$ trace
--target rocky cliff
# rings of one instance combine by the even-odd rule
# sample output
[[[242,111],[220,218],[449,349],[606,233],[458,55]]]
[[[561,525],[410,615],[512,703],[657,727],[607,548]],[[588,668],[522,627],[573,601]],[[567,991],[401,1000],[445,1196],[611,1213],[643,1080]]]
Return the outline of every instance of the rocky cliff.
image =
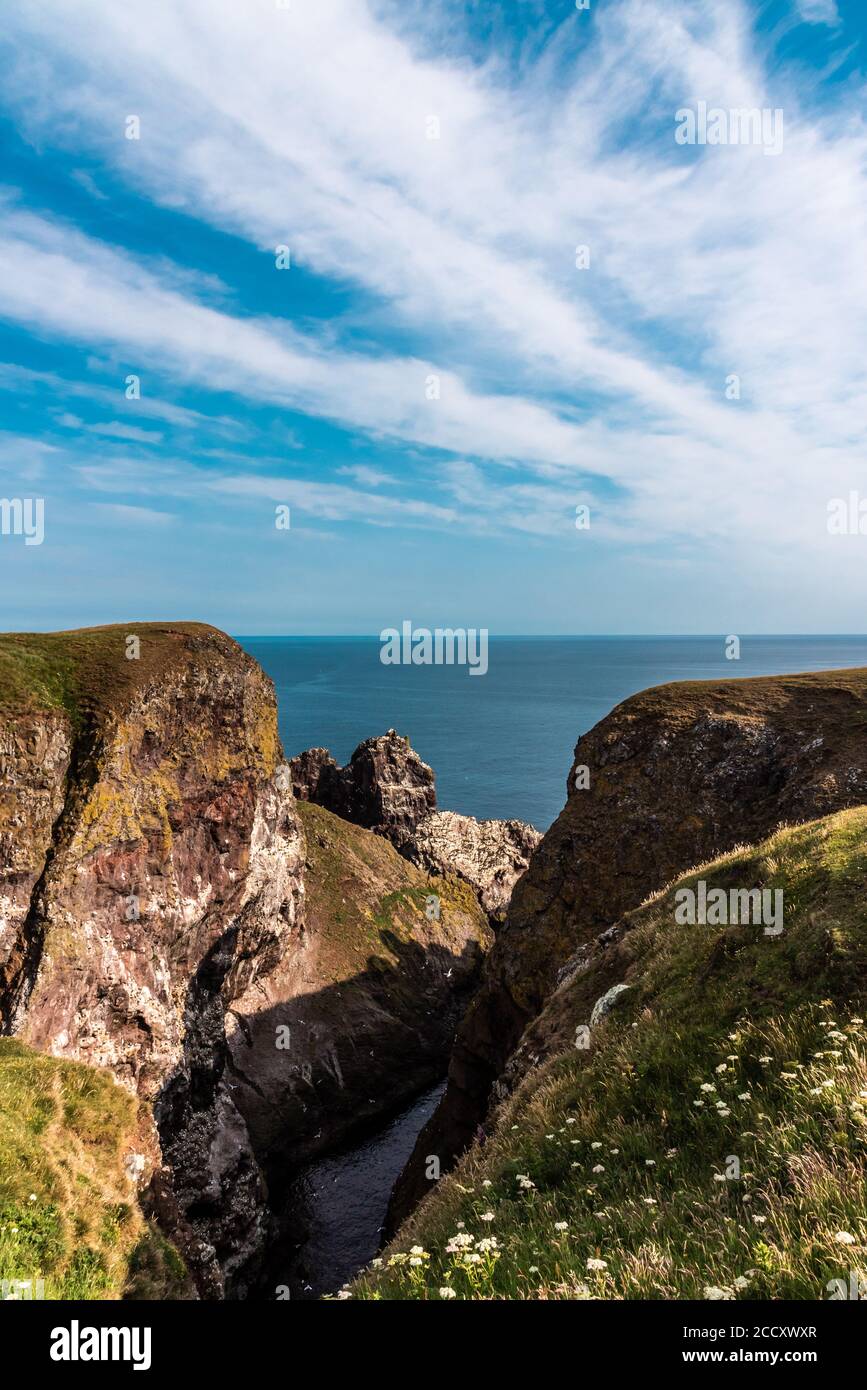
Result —
[[[184,1224],[185,1252],[205,1292],[221,1293],[263,1245],[267,1223],[264,1183],[225,1078],[225,1005],[275,960],[300,928],[302,837],[290,797],[274,785],[279,748],[273,690],[260,668],[228,637],[204,626],[146,624],[62,634],[5,636],[0,643],[3,856],[4,920],[0,1006],[3,1028],[38,1050],[105,1069],[153,1104],[168,1175],[159,1192],[164,1220]]]
[[[556,985],[559,972],[582,944],[588,943],[680,873],[742,843],[754,843],[783,824],[800,822],[867,801],[867,672],[859,670],[787,677],[667,685],[628,699],[579,740],[567,782],[567,804],[534,853],[529,870],[516,884],[506,922],[487,961],[481,986],[458,1033],[445,1098],[422,1135],[392,1203],[392,1230],[431,1186],[424,1176],[427,1156],[435,1153],[447,1166],[485,1125],[490,1102],[501,1099],[508,1060]]]
[[[389,729],[385,735],[371,738],[358,746],[346,767],[340,768],[325,748],[310,749],[289,761],[293,791],[299,799],[319,804],[337,815],[388,838],[405,858],[434,874],[457,876],[472,886],[485,911],[494,923],[502,920],[516,882],[525,871],[541,835],[533,826],[516,820],[478,820],[458,813],[437,811],[434,773],[412,748],[408,739]]]
[[[305,927],[296,949],[284,953],[272,971],[260,974],[232,1003],[228,1028],[234,1101],[244,1115],[258,1154],[273,1166],[290,1167],[330,1146],[439,1079],[445,1071],[454,1036],[493,936],[473,893],[465,883],[425,873],[404,860],[388,841],[311,804],[298,802],[297,810],[305,832]]]
[[[417,823],[411,836],[403,842],[402,852],[408,859],[434,873],[456,875],[473,887],[483,908],[494,922],[504,919],[516,882],[526,872],[532,854],[543,836],[534,827],[517,820],[480,820],[449,811],[434,811]]]
[[[107,1071],[144,1104],[155,1128],[151,1150],[137,1162],[145,1206],[182,1251],[201,1295],[244,1295],[268,1242],[272,1225],[266,1170],[273,1152],[296,1159],[327,1144],[443,1067],[459,1015],[488,943],[488,925],[472,894],[412,867],[369,830],[347,826],[312,806],[299,811],[284,773],[273,688],[257,664],[223,633],[199,624],[137,624],[69,633],[0,637],[0,1028],[38,1052]]]

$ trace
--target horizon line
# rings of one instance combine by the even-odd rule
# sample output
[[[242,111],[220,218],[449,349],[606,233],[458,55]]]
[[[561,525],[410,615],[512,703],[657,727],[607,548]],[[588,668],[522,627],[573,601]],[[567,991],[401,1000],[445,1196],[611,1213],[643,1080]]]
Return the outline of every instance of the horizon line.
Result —
[[[474,629],[478,631],[488,631],[489,640],[719,640],[735,634],[742,639],[794,638],[809,639],[838,639],[867,640],[867,633],[845,632],[771,632],[724,634],[720,632],[682,633],[502,633],[491,634],[487,629]],[[382,641],[380,633],[228,633],[236,640],[325,640]]]

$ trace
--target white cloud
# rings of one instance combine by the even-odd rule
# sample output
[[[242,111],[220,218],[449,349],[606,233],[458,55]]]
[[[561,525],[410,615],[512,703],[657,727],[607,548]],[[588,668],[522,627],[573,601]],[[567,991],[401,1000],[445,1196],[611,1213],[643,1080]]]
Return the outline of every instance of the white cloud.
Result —
[[[836,0],[795,0],[796,9],[800,17],[807,23],[834,26],[839,25],[840,17]]]
[[[759,546],[821,548],[824,500],[858,482],[865,444],[867,288],[867,137],[854,84],[821,114],[805,108],[784,69],[765,63],[744,4],[611,2],[588,44],[570,14],[539,61],[472,64],[426,42],[427,10],[409,4],[399,10],[400,34],[358,0],[324,0],[280,10],[269,0],[152,0],[141,24],[108,0],[76,0],[73,24],[59,23],[56,0],[7,17],[19,51],[11,77],[25,121],[44,138],[70,138],[150,198],[247,239],[267,259],[285,241],[302,267],[373,296],[364,324],[367,342],[397,325],[418,344],[416,356],[348,349],[339,319],[320,339],[278,319],[240,317],[221,285],[165,264],[146,265],[32,215],[11,211],[0,247],[5,266],[0,312],[41,331],[120,351],[152,372],[327,417],[371,435],[444,449],[460,462],[433,483],[432,520],[441,502],[544,535],[556,531],[573,495],[561,474],[612,482],[593,491],[613,533],[642,542],[671,534],[731,550],[749,567]],[[723,106],[781,106],[785,114],[785,150],[773,159],[754,147],[683,150],[674,144],[674,111],[699,99]],[[326,485],[297,495],[322,515],[360,515],[383,499]],[[524,465],[534,476],[522,482],[464,462],[465,456]],[[800,0],[801,17],[832,24],[832,4]],[[121,121],[129,110],[142,116],[142,140],[124,141]],[[425,401],[424,380],[433,371],[441,377],[441,400]],[[741,400],[727,402],[722,388],[731,372],[741,380]],[[590,246],[591,270],[575,269],[575,246]],[[425,138],[431,114],[440,120],[440,139]],[[361,488],[381,485],[354,473]]]
[[[112,421],[103,423],[95,423],[85,427],[93,434],[114,438],[118,438],[140,443],[160,443],[164,437],[161,431],[150,431],[122,422]]]
[[[229,476],[214,480],[208,486],[214,492],[241,498],[265,498],[277,504],[284,503],[325,520],[362,520],[385,524],[411,525],[420,523],[451,524],[458,519],[453,508],[440,506],[422,499],[397,499],[376,494],[369,494],[335,484],[287,478],[252,476]]]
[[[362,486],[376,488],[398,481],[380,470],[375,469],[366,465],[348,465],[337,469],[338,475],[351,477]]]
[[[137,375],[147,368],[215,390],[228,390],[336,419],[364,430],[437,447],[505,459],[520,457],[569,465],[581,444],[581,431],[553,411],[521,397],[472,393],[457,375],[421,359],[364,356],[327,348],[281,321],[233,317],[183,293],[137,261],[52,220],[21,211],[8,211],[0,235],[0,315],[76,342],[122,347]],[[440,399],[426,399],[426,384],[433,374],[439,378]]]
[[[0,362],[0,389],[20,394],[29,394],[46,389],[61,402],[76,396],[114,409],[124,397],[124,381],[119,372],[115,386],[63,377],[55,373],[30,369],[9,362]],[[235,435],[239,433],[238,422],[225,417],[206,416],[200,412],[147,395],[135,402],[134,408],[137,415],[163,420],[175,427],[186,429],[200,429],[205,426],[217,432]],[[85,422],[71,412],[65,412],[59,416],[59,422],[69,427],[81,427]]]
[[[164,526],[176,519],[172,514],[131,504],[101,503],[93,503],[94,508],[108,518],[120,522],[133,525]]]

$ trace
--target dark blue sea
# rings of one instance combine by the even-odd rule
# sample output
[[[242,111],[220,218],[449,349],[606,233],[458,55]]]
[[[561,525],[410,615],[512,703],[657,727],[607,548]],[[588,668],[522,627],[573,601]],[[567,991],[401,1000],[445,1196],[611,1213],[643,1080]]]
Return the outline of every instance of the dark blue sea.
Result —
[[[726,660],[724,637],[631,637],[490,638],[487,674],[472,677],[466,667],[382,665],[378,636],[343,638],[239,637],[239,641],[276,682],[281,736],[288,757],[311,746],[326,746],[342,764],[361,740],[392,727],[409,736],[413,746],[436,773],[439,806],[483,818],[520,818],[544,830],[562,809],[573,749],[577,738],[629,694],[669,681],[731,678],[867,665],[867,636],[741,636],[740,660]]]

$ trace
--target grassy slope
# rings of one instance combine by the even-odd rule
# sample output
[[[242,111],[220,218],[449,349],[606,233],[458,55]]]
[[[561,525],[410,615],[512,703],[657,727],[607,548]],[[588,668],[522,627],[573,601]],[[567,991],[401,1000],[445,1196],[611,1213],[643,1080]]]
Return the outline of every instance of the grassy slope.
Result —
[[[397,948],[417,937],[448,940],[450,924],[461,918],[472,924],[476,938],[487,947],[493,939],[485,916],[470,886],[459,879],[430,876],[402,858],[387,839],[339,818],[316,804],[299,801],[295,805],[305,830],[309,868],[306,878],[307,901],[305,911],[308,932],[316,937],[319,951],[319,975],[324,983],[350,979],[373,958],[396,968],[399,962],[389,941]],[[425,918],[425,906],[430,894],[440,898],[441,924],[435,927]]]
[[[140,1147],[137,1102],[103,1072],[36,1053],[12,1039],[0,1039],[0,1280],[44,1280],[46,1299],[178,1298],[190,1296],[184,1266],[175,1251],[140,1214],[133,1189],[124,1172],[124,1157]]]
[[[620,949],[631,989],[595,1030],[589,1052],[566,1046],[532,1072],[502,1110],[492,1139],[471,1151],[404,1227],[382,1263],[354,1283],[357,1298],[436,1299],[445,1288],[464,1298],[828,1298],[827,1281],[867,1268],[867,909],[867,809],[860,808],[779,833],[757,848],[739,851],[679,880],[682,885],[703,876],[709,884],[783,887],[786,931],[771,939],[756,928],[675,927],[672,886],[629,916],[630,929]],[[591,1005],[610,984],[610,965],[600,960],[551,1001],[557,1035],[589,1020]],[[740,1179],[725,1178],[729,1155],[740,1160]],[[455,1249],[455,1235],[467,1240],[466,1250]]]
[[[100,713],[119,704],[132,688],[166,672],[184,659],[189,644],[199,639],[216,637],[232,649],[235,643],[204,623],[134,623],[51,633],[0,633],[0,711],[65,710],[75,724],[91,713]],[[140,657],[131,661],[126,658],[126,637],[137,636],[140,640]]]

